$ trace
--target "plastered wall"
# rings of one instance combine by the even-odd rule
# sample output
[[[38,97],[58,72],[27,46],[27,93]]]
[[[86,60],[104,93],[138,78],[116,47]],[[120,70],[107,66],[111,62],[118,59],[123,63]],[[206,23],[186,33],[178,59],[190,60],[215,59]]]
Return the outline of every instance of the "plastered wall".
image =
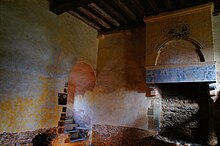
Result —
[[[77,20],[67,13],[58,16],[49,11],[49,5],[48,1],[35,0],[29,1],[31,0],[1,0],[0,3],[0,114],[1,120],[0,129],[0,133],[5,132],[16,132],[46,128],[55,127],[60,117],[61,108],[57,104],[57,93],[63,91],[64,83],[68,81],[69,72],[76,62],[81,61],[89,62],[96,69],[97,53],[97,32],[83,23]]]
[[[5,132],[17,132],[57,126],[57,123],[61,110],[57,104],[57,93],[63,90],[64,84],[68,79],[70,71],[77,62],[82,61],[87,62],[92,65],[96,73],[96,84],[93,90],[86,91],[83,95],[77,94],[74,99],[74,109],[76,122],[82,125],[90,127],[94,124],[105,124],[119,126],[134,127],[144,129],[148,129],[150,125],[148,118],[149,110],[152,106],[153,99],[145,96],[146,90],[144,65],[145,67],[146,33],[145,28],[141,28],[123,32],[107,35],[99,38],[99,46],[96,38],[97,32],[88,26],[72,17],[67,13],[57,16],[49,11],[49,5],[47,1],[33,0],[34,1],[22,0],[0,0],[0,84],[1,88],[0,93],[0,114],[1,118],[0,133]],[[218,32],[219,16],[213,17],[214,23],[215,49],[218,49]],[[219,54],[214,56],[218,58]]]
[[[99,40],[98,63],[97,66],[96,83],[95,87],[92,91],[88,91],[83,95],[79,95],[75,96],[74,107],[75,114],[75,118],[76,122],[83,126],[90,127],[95,124],[99,124],[103,125],[106,124],[116,126],[134,127],[143,129],[147,130],[149,125],[148,124],[148,119],[147,115],[148,109],[151,105],[151,100],[145,96],[146,91],[145,76],[144,61],[145,63],[145,28],[140,28],[129,31],[121,32],[100,37]]]
[[[214,43],[215,57],[215,61],[217,61],[217,79],[220,84],[220,29],[219,25],[220,27],[220,15],[217,16],[214,16],[213,19],[213,33]],[[218,89],[219,88],[220,91],[220,85],[219,85]]]
[[[218,16],[214,16],[213,19],[213,33],[214,43],[215,55],[215,59],[216,61],[220,61],[220,26],[219,28],[220,24],[220,15],[216,15]]]

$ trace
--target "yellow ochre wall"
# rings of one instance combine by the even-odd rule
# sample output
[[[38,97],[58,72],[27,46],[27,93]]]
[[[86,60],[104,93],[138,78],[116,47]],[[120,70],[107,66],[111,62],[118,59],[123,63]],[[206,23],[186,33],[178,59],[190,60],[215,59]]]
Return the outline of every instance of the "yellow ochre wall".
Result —
[[[97,53],[97,33],[95,30],[66,13],[58,16],[49,11],[49,2],[40,0],[9,0],[1,0],[0,3],[0,114],[1,120],[0,129],[0,133],[5,132],[18,132],[43,128],[56,127],[60,116],[61,109],[58,105],[57,98],[57,93],[63,91],[64,84],[68,81],[69,70],[78,62],[81,61],[87,62],[95,68],[96,67]]]

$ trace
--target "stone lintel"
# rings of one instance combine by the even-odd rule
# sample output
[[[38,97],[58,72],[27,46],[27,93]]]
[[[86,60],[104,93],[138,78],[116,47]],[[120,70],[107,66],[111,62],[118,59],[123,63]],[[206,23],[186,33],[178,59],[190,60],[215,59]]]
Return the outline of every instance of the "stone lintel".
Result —
[[[181,65],[164,66],[146,67],[146,82],[147,84],[156,83],[171,83],[190,82],[216,82],[216,63],[199,63],[201,64]]]

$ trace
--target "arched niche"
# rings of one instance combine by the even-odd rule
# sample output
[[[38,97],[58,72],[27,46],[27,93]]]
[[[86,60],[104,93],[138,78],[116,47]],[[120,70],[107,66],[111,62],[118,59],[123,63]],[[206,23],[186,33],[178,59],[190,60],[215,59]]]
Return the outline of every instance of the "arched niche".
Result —
[[[176,39],[167,41],[163,44],[162,44],[157,53],[157,56],[155,61],[155,65],[159,65],[157,66],[164,65],[173,65],[184,64],[184,65],[202,62],[206,62],[205,61],[204,57],[201,51],[202,47],[200,44],[193,40],[189,39]]]
[[[86,91],[91,90],[94,88],[95,84],[95,75],[94,70],[91,65],[88,64],[84,62],[80,62],[73,66],[73,67],[70,72],[68,82],[68,104],[74,103],[74,96],[79,95],[84,95]]]

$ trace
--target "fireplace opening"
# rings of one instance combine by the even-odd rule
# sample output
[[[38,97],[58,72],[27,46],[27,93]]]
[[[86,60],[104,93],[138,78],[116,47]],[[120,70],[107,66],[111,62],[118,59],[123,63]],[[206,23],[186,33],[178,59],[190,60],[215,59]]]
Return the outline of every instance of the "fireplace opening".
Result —
[[[157,84],[157,87],[161,90],[162,96],[162,108],[160,124],[160,135],[167,137],[173,140],[178,140],[198,143],[203,144],[207,143],[209,132],[209,107],[210,99],[209,92],[208,83],[204,82],[192,82],[190,83],[169,83]]]

